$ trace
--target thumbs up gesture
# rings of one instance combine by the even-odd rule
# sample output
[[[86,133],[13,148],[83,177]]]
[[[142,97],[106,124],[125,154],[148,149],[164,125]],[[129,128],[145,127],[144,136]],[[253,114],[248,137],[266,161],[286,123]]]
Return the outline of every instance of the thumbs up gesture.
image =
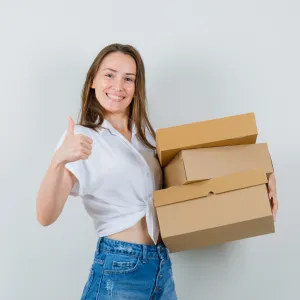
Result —
[[[74,129],[75,125],[73,120],[70,116],[68,122],[68,127],[66,135],[63,143],[56,153],[56,159],[64,163],[73,162],[81,159],[85,160],[89,157],[91,153],[93,140],[87,136],[80,134],[74,134]]]

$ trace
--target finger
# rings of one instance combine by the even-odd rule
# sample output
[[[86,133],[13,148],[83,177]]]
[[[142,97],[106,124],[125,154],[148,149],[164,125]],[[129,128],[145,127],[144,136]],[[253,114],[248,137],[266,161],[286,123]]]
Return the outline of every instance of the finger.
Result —
[[[274,193],[275,192],[274,187],[270,184],[268,184],[268,192],[270,193]]]
[[[89,137],[81,134],[77,135],[80,137],[80,140],[85,141],[90,144],[94,143],[93,142],[93,139],[92,139]]]
[[[90,144],[94,143],[93,142],[93,139],[89,138],[91,137],[85,136],[84,135],[84,140],[88,142]]]
[[[89,142],[85,141],[81,141],[80,144],[84,149],[88,150],[92,150],[92,146]]]
[[[275,199],[277,202],[277,195],[276,191],[272,191],[274,190],[270,191],[269,190],[268,195],[270,200],[273,199]]]
[[[75,124],[71,116],[70,118],[69,116],[68,121],[68,128],[67,130],[69,134],[74,134],[74,128]]]
[[[273,196],[273,192],[269,192],[268,194],[269,200],[272,200]]]
[[[274,220],[276,219],[276,215],[278,210],[278,204],[276,203],[275,202],[272,208],[272,213]]]
[[[91,139],[89,137],[79,134],[78,143],[82,146],[89,147],[87,148],[91,149],[92,145]]]
[[[90,154],[92,149],[92,145],[89,143],[85,141],[80,141],[80,151],[82,151],[87,154],[87,153]]]
[[[89,157],[91,153],[91,150],[86,148],[82,148],[81,151],[81,156],[84,157]]]

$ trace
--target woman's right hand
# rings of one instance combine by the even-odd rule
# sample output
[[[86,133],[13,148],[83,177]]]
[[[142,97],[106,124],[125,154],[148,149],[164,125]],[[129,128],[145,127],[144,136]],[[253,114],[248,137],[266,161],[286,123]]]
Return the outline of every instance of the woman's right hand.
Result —
[[[91,153],[93,140],[87,136],[80,134],[74,134],[74,129],[75,125],[73,119],[69,117],[68,127],[66,135],[63,144],[58,148],[53,157],[54,160],[65,164],[69,162],[73,162],[81,159],[85,160],[89,157]]]

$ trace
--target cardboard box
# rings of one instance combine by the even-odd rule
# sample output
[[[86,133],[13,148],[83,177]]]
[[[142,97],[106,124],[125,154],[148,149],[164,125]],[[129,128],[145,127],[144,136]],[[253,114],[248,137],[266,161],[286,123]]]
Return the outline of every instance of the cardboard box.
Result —
[[[273,172],[273,167],[268,148],[267,143],[263,143],[259,144],[244,145],[220,147],[185,150],[180,151],[168,164],[164,169],[165,188],[177,185],[183,185],[198,181],[220,177],[234,173],[260,168],[263,169],[268,176]]]
[[[171,252],[175,252],[198,248],[227,242],[271,233],[275,232],[274,223],[266,185],[267,179],[264,169],[257,169],[245,172],[237,173],[222,177],[189,184],[181,186],[176,186],[154,192],[154,202],[156,209],[160,226],[162,239]]]
[[[170,160],[181,150],[188,149],[236,145],[245,144],[252,144],[256,143],[257,135],[258,133],[254,113],[240,115],[205,121],[188,124],[166,128],[158,129],[156,132],[156,147],[160,163],[162,167],[165,167]]]

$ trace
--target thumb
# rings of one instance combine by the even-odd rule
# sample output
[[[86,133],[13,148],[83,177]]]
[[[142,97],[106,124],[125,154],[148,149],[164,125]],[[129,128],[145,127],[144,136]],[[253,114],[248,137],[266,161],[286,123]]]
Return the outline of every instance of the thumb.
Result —
[[[75,124],[71,116],[70,118],[69,116],[68,121],[68,128],[67,130],[68,134],[74,134],[74,128]]]

